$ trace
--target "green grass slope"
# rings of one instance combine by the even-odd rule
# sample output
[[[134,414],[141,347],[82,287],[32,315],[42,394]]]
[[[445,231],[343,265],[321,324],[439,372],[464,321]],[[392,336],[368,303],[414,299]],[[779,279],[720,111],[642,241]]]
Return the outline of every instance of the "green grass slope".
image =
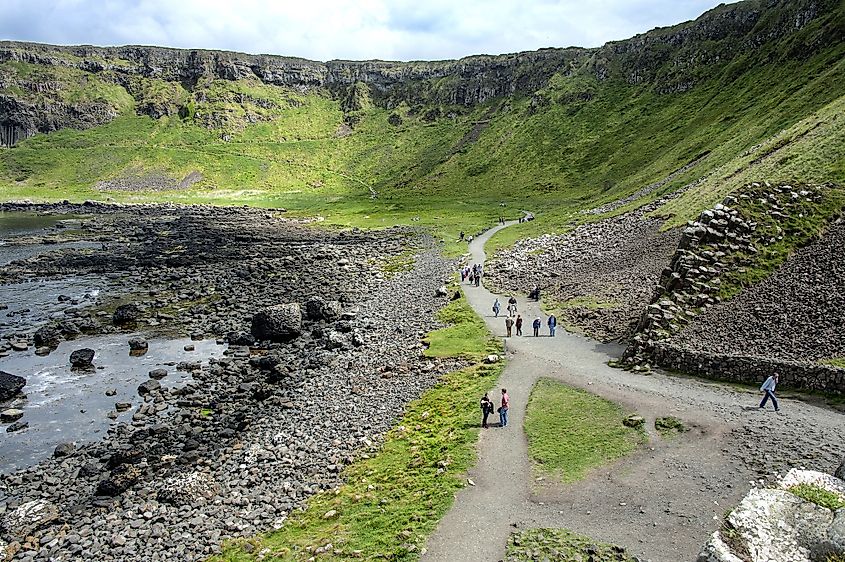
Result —
[[[662,59],[658,46],[649,51],[644,69],[655,83],[625,77],[627,58],[603,60],[610,47],[593,52],[593,59],[574,61],[533,95],[512,95],[472,107],[404,102],[388,110],[371,101],[367,87],[357,82],[343,95],[321,89],[299,90],[268,85],[256,80],[229,81],[203,77],[191,86],[109,71],[93,74],[69,68],[8,61],[0,63],[0,96],[23,97],[30,103],[87,99],[110,105],[120,116],[107,124],[82,131],[68,129],[28,139],[12,149],[0,150],[0,189],[3,199],[113,199],[119,201],[169,201],[285,207],[292,215],[321,216],[329,223],[373,227],[404,223],[433,227],[455,252],[458,230],[475,233],[504,213],[514,218],[519,208],[537,211],[538,220],[506,231],[493,239],[493,245],[506,244],[518,237],[564,229],[585,218],[577,211],[627,196],[697,161],[634,205],[703,178],[701,183],[661,210],[672,226],[693,217],[704,207],[747,181],[771,179],[811,182],[845,182],[845,144],[841,119],[845,79],[845,42],[832,40],[845,29],[845,8],[838,5],[800,30],[721,59],[717,55],[735,48],[740,40],[730,35],[682,47],[692,61],[684,73]],[[98,182],[150,174],[179,180],[196,171],[203,179],[186,189],[161,191],[101,191]],[[753,31],[758,37],[782,18],[784,7],[765,12]],[[43,82],[48,75],[54,84],[46,94],[20,89],[32,75]],[[656,39],[691,26],[685,24],[646,34]],[[599,80],[598,65],[608,66],[608,77]],[[723,6],[713,11],[712,19],[731,9]],[[448,77],[439,79],[442,88],[452,87]]]

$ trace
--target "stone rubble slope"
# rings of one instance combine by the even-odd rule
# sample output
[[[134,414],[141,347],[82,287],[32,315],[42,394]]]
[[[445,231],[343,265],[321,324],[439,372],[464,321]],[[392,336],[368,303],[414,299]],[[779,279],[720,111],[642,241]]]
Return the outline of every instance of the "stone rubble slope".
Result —
[[[807,484],[819,487],[838,496],[845,502],[845,482],[827,474],[814,471],[792,469],[779,482],[775,489],[753,488],[734,510],[730,511],[722,528],[713,534],[698,557],[697,562],[826,562],[830,556],[845,556],[845,509],[832,510],[801,498],[790,492],[790,488],[802,484]]]
[[[744,291],[729,302],[718,304],[693,320],[682,333],[668,339],[668,343],[682,346],[695,351],[707,351],[714,354],[741,355],[760,357],[776,356],[786,360],[812,362],[830,358],[845,357],[845,340],[843,336],[841,311],[845,310],[845,222],[841,219],[833,223],[823,237],[809,246],[801,249],[768,278]]]
[[[541,286],[544,303],[561,303],[560,322],[583,329],[590,336],[603,341],[619,340],[629,335],[641,312],[653,294],[654,282],[677,246],[680,234],[677,230],[661,231],[662,220],[647,215],[666,200],[662,199],[630,212],[582,225],[567,233],[520,240],[511,248],[500,251],[490,260],[485,280],[494,291],[504,294],[527,294],[535,284]]]

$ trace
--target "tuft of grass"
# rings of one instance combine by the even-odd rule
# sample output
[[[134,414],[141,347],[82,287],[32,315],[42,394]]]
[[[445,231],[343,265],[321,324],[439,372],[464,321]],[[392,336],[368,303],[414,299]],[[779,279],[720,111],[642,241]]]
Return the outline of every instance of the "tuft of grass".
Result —
[[[437,318],[447,326],[429,333],[424,341],[428,346],[424,354],[429,357],[453,357],[460,356],[474,359],[478,359],[500,348],[500,344],[496,338],[492,338],[483,320],[478,317],[464,297],[451,302],[437,313]]]
[[[565,483],[573,482],[585,476],[590,469],[616,460],[632,452],[647,439],[643,429],[633,429],[623,425],[624,413],[619,405],[582,390],[573,388],[550,379],[540,379],[532,389],[525,418],[525,431],[528,439],[529,453],[539,470],[551,475]]]
[[[292,513],[281,529],[261,536],[228,542],[221,555],[211,558],[216,562],[242,562],[256,560],[306,561],[318,556],[320,560],[333,561],[354,559],[406,561],[417,560],[423,544],[454,500],[454,492],[465,485],[462,476],[475,460],[475,445],[478,434],[478,398],[492,388],[504,364],[489,365],[477,362],[465,368],[444,375],[437,385],[409,404],[403,417],[386,436],[381,447],[371,455],[363,455],[342,473],[343,484],[334,490],[323,491],[311,497],[303,509]],[[471,326],[471,331],[484,329],[484,324],[461,299],[444,308],[440,320]],[[448,346],[453,356],[474,357],[481,348],[501,353],[501,346],[484,331],[484,338],[474,337],[466,340],[464,349],[450,338]],[[446,345],[435,344],[441,357],[446,355]]]
[[[505,562],[530,562],[540,560],[558,561],[563,562],[587,560],[594,562],[634,562],[637,558],[627,555],[624,548],[595,541],[589,537],[575,533],[566,529],[553,529],[542,528],[524,530],[512,533],[509,538],[506,553]]]
[[[840,495],[825,489],[817,485],[802,483],[789,488],[788,491],[797,496],[805,500],[820,506],[834,511],[838,509],[845,508],[845,499]]]
[[[659,417],[655,419],[654,426],[661,436],[665,438],[689,431],[689,428],[685,426],[681,420],[671,416],[667,416],[665,417]]]
[[[845,357],[837,357],[833,358],[825,359],[820,362],[823,364],[828,365],[839,368],[845,369]]]

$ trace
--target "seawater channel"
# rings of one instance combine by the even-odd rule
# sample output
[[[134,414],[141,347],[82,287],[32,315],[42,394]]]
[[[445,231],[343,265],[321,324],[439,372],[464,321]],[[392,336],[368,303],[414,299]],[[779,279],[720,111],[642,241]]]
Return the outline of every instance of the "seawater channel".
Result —
[[[21,410],[24,414],[17,422],[17,430],[8,422],[0,423],[0,472],[8,473],[33,465],[50,456],[57,444],[72,442],[79,444],[98,440],[114,422],[131,421],[132,413],[141,401],[137,389],[153,369],[165,369],[169,372],[161,384],[171,387],[183,386],[192,380],[189,372],[177,371],[174,367],[182,362],[201,363],[222,355],[225,347],[212,340],[192,341],[188,338],[174,339],[148,337],[148,351],[142,355],[131,355],[127,340],[146,335],[121,333],[93,336],[83,336],[62,343],[48,355],[38,355],[32,345],[21,351],[9,349],[0,352],[0,370],[25,378],[27,382],[20,395],[0,405],[0,412],[12,409]],[[0,335],[3,341],[21,341],[40,326],[52,320],[60,321],[74,318],[66,313],[94,305],[106,295],[117,295],[122,291],[115,281],[89,275],[43,279],[35,278],[10,284],[0,284]],[[18,213],[0,213],[0,266],[59,250],[99,248],[101,244],[88,241],[42,243],[43,235],[55,233],[57,229],[70,228],[81,219],[60,215],[52,216]],[[95,350],[94,368],[87,371],[72,370],[69,358],[72,352],[83,347]],[[131,403],[131,408],[119,413],[116,408],[117,403]]]

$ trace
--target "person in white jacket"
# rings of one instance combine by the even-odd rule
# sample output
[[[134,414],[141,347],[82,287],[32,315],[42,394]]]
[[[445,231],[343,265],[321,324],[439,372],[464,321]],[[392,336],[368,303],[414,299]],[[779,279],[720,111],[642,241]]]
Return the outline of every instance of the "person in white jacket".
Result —
[[[765,394],[761,402],[760,401],[759,409],[763,409],[768,400],[771,399],[775,412],[779,412],[779,406],[775,394],[775,390],[779,377],[777,373],[769,376],[763,384],[760,389]]]

